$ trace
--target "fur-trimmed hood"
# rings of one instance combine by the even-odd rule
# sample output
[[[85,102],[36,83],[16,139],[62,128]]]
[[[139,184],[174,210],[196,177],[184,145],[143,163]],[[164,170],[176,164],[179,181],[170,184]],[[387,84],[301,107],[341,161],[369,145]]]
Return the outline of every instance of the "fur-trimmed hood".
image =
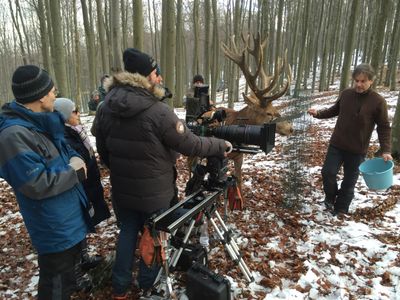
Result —
[[[120,72],[105,80],[104,87],[107,92],[104,105],[111,111],[112,115],[122,118],[129,118],[147,109],[154,104],[163,100],[166,94],[165,90],[162,86],[153,84],[145,77],[137,73]]]
[[[122,86],[127,86],[138,87],[143,88],[147,90],[156,97],[162,100],[165,96],[165,89],[159,85],[155,85],[150,82],[147,78],[143,76],[138,73],[132,73],[124,71],[125,72],[120,72],[115,74],[111,77],[106,78],[104,82],[104,88],[107,93],[115,87]]]

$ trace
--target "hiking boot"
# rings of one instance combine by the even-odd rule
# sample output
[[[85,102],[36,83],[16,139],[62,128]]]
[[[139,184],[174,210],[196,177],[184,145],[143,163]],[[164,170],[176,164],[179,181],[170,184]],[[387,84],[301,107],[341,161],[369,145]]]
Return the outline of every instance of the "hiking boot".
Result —
[[[347,215],[348,215],[348,210],[344,209],[336,208],[334,208],[332,212],[332,215],[335,216],[339,217],[343,217]]]
[[[122,294],[113,294],[112,296],[112,300],[127,300],[128,298],[128,294],[126,293]]]
[[[76,281],[76,289],[78,292],[82,292],[89,293],[93,288],[93,284],[91,278],[87,275],[89,274],[78,274]]]
[[[165,299],[165,298],[162,291],[158,292],[155,288],[150,288],[148,289],[142,290],[141,297],[138,299],[143,300],[160,300]]]
[[[326,208],[331,211],[334,210],[334,201],[331,200],[327,198],[325,198],[324,203]]]
[[[84,255],[82,255],[82,257],[81,268],[85,271],[95,268],[103,261],[103,257],[99,255],[89,256],[91,255],[86,254]]]

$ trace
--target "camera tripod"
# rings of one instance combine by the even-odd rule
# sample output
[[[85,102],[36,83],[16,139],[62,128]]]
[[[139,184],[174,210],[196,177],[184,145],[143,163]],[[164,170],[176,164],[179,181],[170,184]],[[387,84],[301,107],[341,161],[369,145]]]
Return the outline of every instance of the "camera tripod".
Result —
[[[217,236],[218,241],[222,243],[226,251],[235,264],[238,265],[241,271],[248,282],[254,281],[252,274],[242,257],[239,251],[239,247],[234,239],[232,232],[228,228],[217,210],[217,202],[222,193],[226,198],[226,188],[218,188],[212,191],[207,191],[202,189],[190,195],[186,198],[152,220],[153,226],[157,230],[167,233],[168,238],[163,240],[166,251],[166,260],[157,277],[155,283],[163,283],[160,281],[165,281],[167,296],[172,299],[177,298],[172,287],[172,280],[170,276],[171,272],[175,270],[177,266],[182,253],[187,245],[190,244],[190,237],[192,236],[199,214],[203,214],[206,221],[212,225]],[[183,231],[184,235],[180,243],[175,247],[171,245],[171,240]]]

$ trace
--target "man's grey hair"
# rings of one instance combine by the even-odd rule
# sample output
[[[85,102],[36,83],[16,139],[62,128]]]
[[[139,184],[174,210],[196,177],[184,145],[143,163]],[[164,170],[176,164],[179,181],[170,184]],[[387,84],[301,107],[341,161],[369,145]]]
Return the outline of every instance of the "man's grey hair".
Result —
[[[361,65],[356,66],[352,74],[352,77],[353,79],[360,74],[365,74],[369,80],[374,80],[375,74],[375,72],[371,65],[366,63],[359,64]]]

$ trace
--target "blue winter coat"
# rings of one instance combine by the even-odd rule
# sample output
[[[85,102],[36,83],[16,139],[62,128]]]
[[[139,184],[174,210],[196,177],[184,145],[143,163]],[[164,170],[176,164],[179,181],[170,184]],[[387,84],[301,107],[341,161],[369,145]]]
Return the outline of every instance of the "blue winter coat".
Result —
[[[65,143],[63,118],[58,112],[35,113],[14,101],[3,106],[0,116],[0,175],[10,184],[14,191],[26,226],[34,246],[39,254],[55,253],[63,251],[75,245],[84,239],[88,231],[88,201],[78,178],[77,172],[68,164],[71,157],[79,155]]]

